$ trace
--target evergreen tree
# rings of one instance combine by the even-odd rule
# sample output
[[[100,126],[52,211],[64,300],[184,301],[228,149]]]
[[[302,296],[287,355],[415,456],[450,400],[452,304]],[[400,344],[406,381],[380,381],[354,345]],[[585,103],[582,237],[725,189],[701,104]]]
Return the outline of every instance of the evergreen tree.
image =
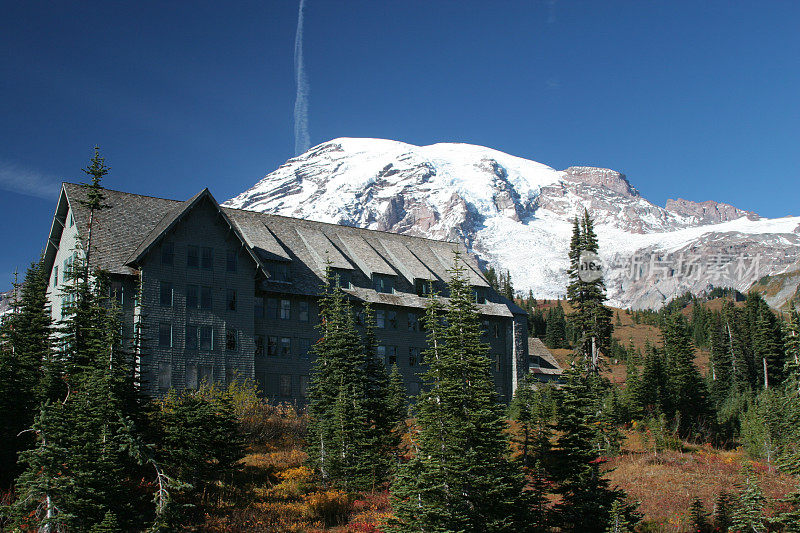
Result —
[[[778,515],[774,521],[777,525],[781,526],[786,533],[800,533],[800,485],[796,490],[786,496],[786,498],[782,500],[784,503],[788,504],[789,508]]]
[[[689,519],[691,531],[693,533],[710,533],[711,527],[708,521],[706,513],[703,506],[702,499],[695,497],[690,507],[690,514]]]
[[[31,427],[40,403],[48,396],[50,379],[54,379],[50,362],[52,354],[51,339],[51,320],[46,295],[48,281],[43,269],[43,260],[29,266],[23,285],[15,285],[12,303],[14,307],[0,328],[0,336],[4,341],[0,346],[0,463],[7,467],[0,469],[0,487],[8,487],[19,472],[15,467],[18,453],[35,445],[32,433],[23,431]]]
[[[733,501],[732,496],[723,490],[718,496],[715,502],[714,521],[714,527],[715,531],[724,532],[728,532],[732,525]]]
[[[523,491],[523,478],[506,456],[508,449],[503,412],[491,377],[487,346],[481,342],[481,330],[470,287],[465,277],[460,258],[457,253],[450,283],[450,301],[444,318],[437,297],[433,295],[425,319],[429,335],[425,358],[430,366],[424,377],[430,388],[419,395],[416,407],[418,430],[412,440],[414,455],[402,467],[392,489],[392,502],[395,514],[392,529],[399,531],[524,531],[528,526],[529,499]]]
[[[553,521],[562,531],[581,532],[602,532],[612,525],[612,509],[615,501],[625,502],[626,495],[623,490],[610,488],[608,480],[603,477],[600,467],[603,461],[598,454],[597,440],[599,419],[595,403],[586,399],[595,396],[596,384],[591,382],[600,378],[593,373],[584,374],[571,367],[565,372],[566,382],[562,388],[562,396],[555,430],[559,436],[555,444],[553,477],[557,485],[557,493],[561,495],[561,501],[553,508]],[[637,522],[638,518],[633,506],[625,503],[622,513],[628,522]]]
[[[557,348],[568,347],[566,336],[566,322],[563,309],[560,304],[551,308],[547,316],[545,342],[549,348]]]
[[[608,354],[610,349],[611,335],[613,328],[611,321],[612,313],[604,304],[606,298],[603,277],[593,280],[582,280],[580,274],[580,258],[582,253],[587,252],[597,253],[599,248],[598,240],[593,228],[593,222],[586,209],[581,220],[574,218],[572,239],[570,243],[567,296],[574,309],[571,320],[575,327],[584,361],[594,372],[598,372],[598,353]]]
[[[710,396],[716,406],[720,405],[730,392],[733,386],[733,372],[729,342],[723,327],[722,316],[718,313],[713,313],[708,322],[709,326],[708,337],[710,352],[711,377]]]
[[[545,462],[549,454],[552,432],[551,427],[555,414],[555,388],[551,385],[538,383],[533,376],[529,374],[517,389],[509,407],[509,412],[511,419],[516,421],[519,427],[513,436],[512,440],[519,452],[519,459],[524,470],[530,474],[537,463],[541,464]]]
[[[731,529],[756,533],[761,533],[767,531],[764,518],[764,511],[765,499],[763,493],[758,484],[752,464],[748,463],[742,468],[742,480],[738,486],[740,492],[738,498],[737,504],[732,514],[731,523]]]
[[[308,450],[310,463],[320,474],[323,480],[346,489],[365,489],[373,486],[373,466],[369,463],[373,458],[375,433],[370,431],[368,423],[364,344],[356,331],[351,306],[345,294],[339,286],[332,269],[328,268],[323,294],[319,300],[322,338],[313,347],[317,357],[313,367],[308,399],[309,403],[309,443]]]
[[[629,507],[624,501],[618,499],[613,502],[610,513],[609,524],[605,531],[607,533],[633,533],[633,526],[628,518],[630,512]]]

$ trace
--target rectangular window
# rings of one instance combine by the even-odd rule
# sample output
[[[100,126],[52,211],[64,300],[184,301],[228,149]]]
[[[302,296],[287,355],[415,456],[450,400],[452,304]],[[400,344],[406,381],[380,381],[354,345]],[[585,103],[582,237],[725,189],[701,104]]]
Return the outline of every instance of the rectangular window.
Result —
[[[257,319],[264,319],[264,298],[257,295],[254,299],[254,317]]]
[[[334,269],[334,275],[338,283],[338,286],[344,289],[351,289],[351,272],[347,270],[338,269]]]
[[[170,242],[163,242],[161,248],[161,261],[162,265],[166,265],[170,266],[174,264],[174,243]]]
[[[206,310],[212,310],[212,291],[211,287],[200,287],[200,308]]]
[[[280,304],[280,319],[285,320],[289,320],[291,317],[291,301],[287,299],[281,299]]]
[[[159,347],[164,348],[170,348],[173,346],[172,339],[172,325],[168,323],[160,323],[159,326]]]
[[[199,268],[199,246],[189,245],[187,247],[187,268],[195,269]]]
[[[397,312],[392,310],[388,310],[386,314],[387,329],[392,329],[396,330],[398,327]]]
[[[173,304],[173,285],[171,282],[161,281],[160,284],[160,305],[164,307],[171,307]]]
[[[186,307],[195,309],[198,307],[199,297],[199,287],[196,285],[186,285]]]
[[[236,290],[231,289],[227,289],[227,302],[226,306],[229,311],[236,311],[237,303],[237,294]]]
[[[187,350],[197,350],[198,346],[198,327],[195,325],[186,325],[185,348]]]
[[[382,345],[378,345],[376,349],[376,354],[377,358],[383,361],[385,361],[386,355],[386,346]]]
[[[53,287],[57,287],[58,285],[58,276],[59,268],[57,264],[55,267],[54,265],[53,283]]]
[[[478,304],[486,304],[486,292],[485,288],[481,287],[473,287],[474,302]]]
[[[278,299],[276,298],[267,298],[266,309],[266,317],[269,319],[277,319],[279,314]]]
[[[278,337],[274,336],[269,336],[267,340],[267,356],[278,356]]]
[[[281,340],[281,356],[286,357],[291,357],[291,338],[287,337],[283,337]]]
[[[420,331],[419,316],[416,312],[408,312],[408,331]]]
[[[255,335],[254,342],[255,340],[255,356],[260,358],[264,356],[265,341],[263,335]]]
[[[390,294],[394,292],[394,276],[385,275],[377,274],[373,274],[373,286],[374,290],[380,293],[388,293]]]
[[[299,378],[299,390],[300,396],[304,398],[307,397],[307,393],[309,381],[309,375],[300,375]]]
[[[69,227],[73,227],[74,225],[74,217],[72,213],[70,213],[69,220]]]
[[[488,337],[489,336],[490,328],[490,321],[488,320],[483,320],[482,323],[482,336],[484,336]]]
[[[238,349],[238,331],[233,328],[226,328],[226,351],[231,352],[236,352]]]
[[[186,388],[189,389],[196,390],[198,387],[198,365],[195,363],[187,363],[186,368]]]
[[[109,296],[117,305],[121,307],[124,303],[124,299],[123,286],[122,282],[116,281],[112,281],[109,285]]]
[[[420,361],[420,348],[416,347],[409,347],[409,366],[413,366],[417,365]]]
[[[268,271],[270,275],[270,281],[285,282],[290,282],[289,264],[282,262],[268,262]]]
[[[499,338],[500,336],[500,325],[499,323],[495,323],[494,326],[494,336],[495,338]]]
[[[236,272],[238,267],[238,250],[228,250],[226,256],[226,272]]]
[[[171,373],[172,367],[170,363],[164,362],[159,362],[158,367],[158,387],[160,391],[168,391],[171,387]]]
[[[299,303],[299,318],[298,316],[300,322],[309,322],[309,302],[302,299]]]
[[[381,309],[375,310],[375,315],[376,327],[382,329],[386,328],[386,311]]]
[[[388,365],[392,365],[397,363],[397,346],[386,346],[386,361]]]
[[[200,384],[209,384],[213,383],[214,379],[213,372],[213,365],[198,365],[198,379]]]
[[[200,341],[199,346],[201,350],[209,351],[213,350],[213,326],[202,326],[199,328],[200,332]]]
[[[311,346],[311,339],[307,338],[298,338],[298,345],[297,349],[299,357],[308,358]]]
[[[201,247],[201,268],[205,270],[213,270],[213,248],[209,247]]]
[[[291,382],[291,375],[280,375],[279,386],[279,392],[281,397],[287,397],[291,396],[292,391]]]
[[[416,292],[418,296],[427,296],[431,294],[432,290],[432,281],[430,280],[415,278],[415,286]]]
[[[501,356],[499,353],[495,355],[495,371],[499,372],[501,368]]]

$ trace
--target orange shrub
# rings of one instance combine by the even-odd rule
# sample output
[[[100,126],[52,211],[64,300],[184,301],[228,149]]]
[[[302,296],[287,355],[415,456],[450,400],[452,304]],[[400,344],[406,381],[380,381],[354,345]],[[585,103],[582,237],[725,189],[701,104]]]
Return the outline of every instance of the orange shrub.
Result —
[[[310,519],[319,519],[328,527],[346,523],[352,507],[352,503],[350,498],[346,493],[336,490],[328,490],[323,492],[316,492],[309,494],[304,497],[306,508],[306,516]]]

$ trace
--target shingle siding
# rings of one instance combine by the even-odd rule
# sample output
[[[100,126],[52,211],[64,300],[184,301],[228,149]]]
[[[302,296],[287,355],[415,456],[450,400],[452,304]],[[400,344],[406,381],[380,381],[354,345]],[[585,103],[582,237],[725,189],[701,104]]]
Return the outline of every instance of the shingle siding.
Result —
[[[133,343],[138,322],[142,341],[137,346],[143,386],[148,393],[161,396],[169,387],[180,389],[194,386],[205,376],[223,385],[235,376],[255,380],[263,394],[273,400],[305,403],[302,391],[307,384],[314,357],[299,354],[302,344],[312,345],[319,339],[317,298],[323,281],[326,259],[351,273],[352,287],[346,290],[357,309],[364,302],[371,302],[374,309],[396,314],[396,327],[379,328],[376,333],[379,344],[396,351],[396,362],[411,393],[418,392],[425,366],[418,358],[415,365],[409,365],[410,350],[425,351],[426,332],[408,330],[409,314],[423,315],[428,297],[416,295],[416,279],[432,279],[437,290],[444,290],[457,244],[219,207],[206,189],[185,203],[104,190],[106,208],[95,215],[92,251],[92,266],[105,269],[123,289],[123,336]],[[527,334],[524,310],[490,290],[486,304],[476,305],[487,327],[483,340],[489,345],[493,376],[503,399],[508,400],[527,363]],[[50,241],[61,242],[59,250],[49,244],[45,264],[51,270],[65,258],[65,248],[80,243],[88,225],[88,213],[78,206],[69,213],[68,205],[80,206],[86,192],[82,186],[65,184],[55,217],[74,215],[75,226],[63,228],[54,222]],[[187,347],[187,325],[199,336],[199,328],[212,328],[213,349]],[[474,286],[487,286],[474,257],[463,252],[465,274]],[[202,247],[213,248],[213,269],[187,265],[188,249],[197,246],[198,262],[202,264]],[[376,292],[372,276],[389,275],[394,289],[391,293]],[[263,317],[254,311],[257,300],[266,307],[272,297],[278,301],[277,319],[264,309]],[[236,350],[226,350],[226,330],[236,331]],[[162,282],[171,285],[171,305],[162,305]],[[280,319],[280,300],[290,301],[290,318]],[[210,289],[212,309],[202,309],[203,287]],[[228,250],[237,252],[236,272],[228,271]],[[197,294],[191,291],[198,308],[187,306],[187,286],[197,287]],[[229,291],[236,291],[236,311],[226,308]],[[300,302],[308,302],[308,322],[300,321]],[[282,339],[289,339],[290,355],[281,354]],[[269,353],[270,337],[278,344],[276,356]],[[263,339],[263,355],[256,355],[257,338]],[[57,295],[51,290],[52,307],[60,309]],[[170,250],[171,264],[163,263],[164,250]],[[142,292],[138,303],[133,300],[140,283]],[[288,282],[280,280],[288,264]]]

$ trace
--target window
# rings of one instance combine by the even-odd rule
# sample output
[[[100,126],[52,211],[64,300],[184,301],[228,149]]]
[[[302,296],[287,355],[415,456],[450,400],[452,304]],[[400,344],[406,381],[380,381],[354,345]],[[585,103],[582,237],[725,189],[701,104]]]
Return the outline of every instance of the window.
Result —
[[[264,357],[264,335],[255,335],[255,357]]]
[[[73,227],[74,225],[74,217],[72,213],[70,213],[69,220],[69,227]]]
[[[285,320],[289,320],[291,317],[291,301],[287,299],[282,299],[280,302],[280,319]]]
[[[226,272],[236,272],[238,264],[238,250],[228,250],[226,256]]]
[[[420,331],[419,316],[416,312],[408,312],[408,331]]]
[[[498,352],[498,354],[495,354],[495,371],[499,372],[501,369],[501,356]]]
[[[490,324],[489,320],[483,320],[482,323],[482,336],[486,336],[488,337],[490,330]]]
[[[225,339],[226,345],[226,351],[231,352],[236,352],[238,349],[238,331],[233,328],[226,328],[226,335]]]
[[[418,382],[410,382],[408,388],[410,394],[414,396],[418,395],[420,392],[421,388],[421,384]]]
[[[270,277],[270,281],[285,282],[290,282],[289,264],[282,262],[269,262],[267,266]]]
[[[301,397],[307,397],[307,392],[309,381],[309,375],[300,375],[299,378],[299,392]]]
[[[339,287],[346,289],[351,289],[351,273],[349,270],[337,269],[333,269],[333,273],[335,277]]]
[[[473,287],[473,292],[474,302],[478,304],[486,304],[486,291],[484,287]]]
[[[281,340],[280,355],[286,357],[291,357],[291,338],[283,337]]]
[[[278,299],[274,298],[267,298],[266,311],[266,317],[269,319],[277,319],[279,310],[278,305]]]
[[[161,248],[161,261],[162,265],[168,265],[170,266],[174,264],[174,243],[170,242],[163,242]]]
[[[171,282],[161,281],[160,284],[160,305],[166,307],[171,307],[173,304],[173,285]]]
[[[378,358],[385,361],[386,351],[386,347],[383,345],[378,345],[376,349],[376,354]]]
[[[420,348],[416,347],[409,347],[409,366],[413,366],[417,365],[420,361]]]
[[[386,346],[386,360],[388,365],[392,365],[397,363],[397,346]]]
[[[187,363],[186,368],[186,388],[194,390],[198,388],[198,365],[195,363]]]
[[[187,268],[191,268],[195,269],[199,268],[199,250],[198,246],[188,245],[187,248]]]
[[[274,336],[269,336],[267,343],[267,356],[278,356],[278,338]]]
[[[212,310],[212,291],[211,287],[200,287],[200,308],[206,310]]]
[[[298,341],[297,351],[299,356],[305,358],[309,356],[311,345],[311,339],[307,338],[299,338]]]
[[[302,300],[298,302],[299,304],[299,321],[304,322],[309,322],[309,301]]]
[[[381,309],[375,310],[375,315],[376,327],[381,329],[386,328],[386,311]]]
[[[291,396],[292,391],[291,382],[291,375],[280,375],[279,382],[279,392],[281,397],[287,397]]]
[[[264,298],[257,295],[254,299],[254,317],[257,319],[264,319]]]
[[[199,347],[201,350],[212,351],[213,349],[213,328],[210,326],[202,326],[199,328],[200,334],[200,340]]]
[[[171,372],[172,368],[170,363],[164,362],[159,362],[158,367],[158,387],[160,391],[168,391],[171,387]]]
[[[159,334],[158,339],[159,347],[166,348],[170,348],[173,346],[172,341],[172,328],[171,324],[167,323],[160,323],[159,326]]]
[[[397,311],[388,310],[386,314],[387,319],[386,321],[388,329],[398,329]]]
[[[373,274],[373,287],[375,291],[382,293],[388,293],[390,294],[394,292],[394,276],[385,275],[377,274]]]
[[[197,308],[199,299],[199,287],[196,285],[186,285],[186,308]]]
[[[198,346],[198,327],[195,325],[186,325],[185,348],[187,350],[197,350]]]
[[[115,301],[118,306],[124,305],[124,297],[123,286],[122,282],[118,281],[112,281],[109,285],[109,295],[111,299]]]
[[[425,279],[415,278],[415,286],[416,292],[418,296],[426,296],[432,293],[432,281]]]
[[[57,264],[55,267],[54,265],[53,283],[53,287],[57,287],[58,285],[58,275],[59,269]]]
[[[494,332],[494,336],[495,338],[499,338],[500,336],[500,325],[499,323],[495,323],[493,327]]]
[[[198,365],[198,378],[200,384],[208,384],[213,383],[214,379],[213,365]]]
[[[226,306],[229,311],[236,311],[237,301],[237,294],[236,290],[231,289],[227,289],[227,301]]]
[[[209,247],[201,247],[201,268],[205,270],[213,270],[213,248]]]

